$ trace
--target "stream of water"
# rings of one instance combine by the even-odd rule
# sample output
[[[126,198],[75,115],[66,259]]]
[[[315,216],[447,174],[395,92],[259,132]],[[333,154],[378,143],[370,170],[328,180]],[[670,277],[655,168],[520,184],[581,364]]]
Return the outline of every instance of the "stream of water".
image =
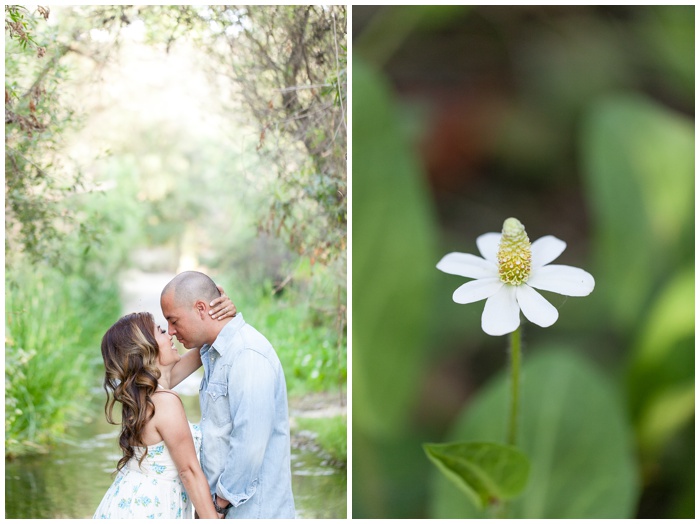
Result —
[[[70,435],[72,441],[58,445],[48,454],[22,457],[5,463],[5,518],[90,518],[113,480],[112,474],[121,455],[117,442],[118,428],[108,424],[104,418],[100,396],[94,402],[95,420],[73,430]],[[325,459],[320,452],[293,446],[292,451],[293,488],[298,518],[346,518],[347,472],[325,464]],[[182,396],[190,420],[198,420],[199,407],[197,398],[193,396]]]

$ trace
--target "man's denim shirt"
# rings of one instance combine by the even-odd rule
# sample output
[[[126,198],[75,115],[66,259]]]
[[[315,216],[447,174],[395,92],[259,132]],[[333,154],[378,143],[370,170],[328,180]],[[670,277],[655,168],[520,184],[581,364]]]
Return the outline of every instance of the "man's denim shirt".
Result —
[[[283,371],[276,352],[265,337],[244,321],[242,314],[238,313],[220,332],[213,345],[204,345],[200,351],[205,374],[200,389],[203,440],[201,454],[201,464],[212,491],[233,504],[226,518],[296,518],[291,485],[290,454],[290,440],[286,384]]]

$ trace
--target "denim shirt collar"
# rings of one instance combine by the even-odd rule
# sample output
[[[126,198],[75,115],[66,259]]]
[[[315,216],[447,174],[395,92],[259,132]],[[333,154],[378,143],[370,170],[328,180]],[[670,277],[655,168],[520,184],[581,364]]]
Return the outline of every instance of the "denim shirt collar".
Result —
[[[228,347],[229,342],[245,323],[242,313],[239,313],[222,328],[213,344],[204,344],[200,350],[200,355],[203,356],[211,349],[222,355],[222,349]]]

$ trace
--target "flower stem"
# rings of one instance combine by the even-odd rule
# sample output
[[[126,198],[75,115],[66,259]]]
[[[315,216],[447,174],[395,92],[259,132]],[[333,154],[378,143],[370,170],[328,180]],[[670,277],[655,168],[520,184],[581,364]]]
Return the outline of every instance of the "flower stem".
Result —
[[[507,443],[515,447],[517,439],[518,416],[519,400],[519,378],[521,354],[521,347],[520,327],[511,333],[510,340],[511,374],[511,393],[510,412]]]

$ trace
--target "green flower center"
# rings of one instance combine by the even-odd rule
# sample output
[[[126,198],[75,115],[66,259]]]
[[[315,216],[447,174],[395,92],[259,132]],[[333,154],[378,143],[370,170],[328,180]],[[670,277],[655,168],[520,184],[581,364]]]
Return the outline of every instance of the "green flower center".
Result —
[[[501,242],[500,240],[497,257],[500,278],[504,283],[512,285],[519,285],[527,281],[531,268],[531,244],[522,223],[518,220],[514,218],[509,218],[504,221]]]

